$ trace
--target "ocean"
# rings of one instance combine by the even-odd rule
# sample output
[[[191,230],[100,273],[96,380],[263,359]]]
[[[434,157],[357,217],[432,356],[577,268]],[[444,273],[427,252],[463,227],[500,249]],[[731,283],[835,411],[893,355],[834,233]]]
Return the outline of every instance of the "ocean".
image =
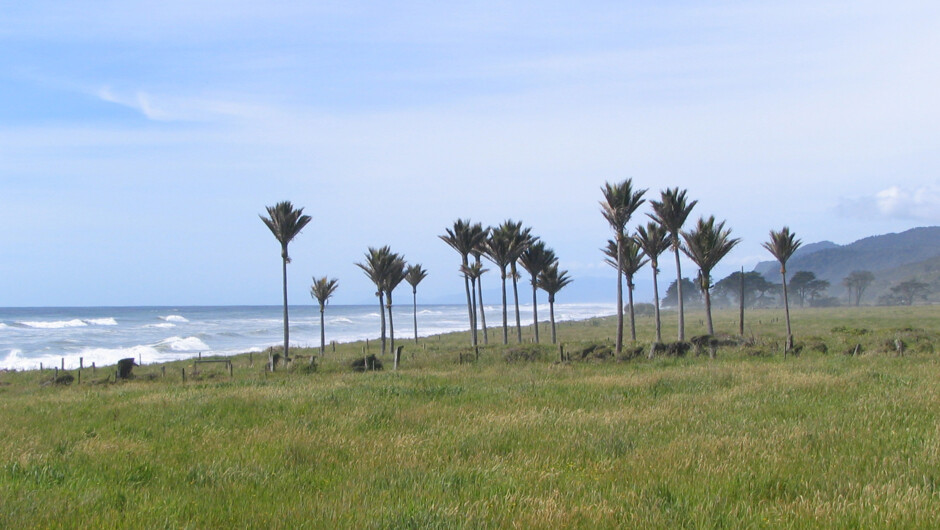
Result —
[[[0,369],[22,370],[65,365],[67,369],[78,368],[81,359],[85,366],[115,364],[119,359],[132,357],[146,364],[189,358],[200,355],[231,355],[261,350],[283,343],[282,306],[217,306],[213,307],[99,307],[77,308],[0,308]],[[327,306],[325,314],[326,341],[346,342],[378,338],[380,331],[379,306]],[[418,305],[418,335],[425,336],[469,329],[466,305]],[[319,306],[301,305],[290,307],[290,345],[319,347]],[[615,314],[617,304],[555,304],[556,321],[578,320]],[[396,337],[405,338],[414,336],[412,305],[403,304],[394,308]],[[486,311],[488,327],[501,323],[501,306],[487,305]],[[531,305],[519,305],[523,325],[532,321]],[[548,318],[548,305],[538,307],[540,322]],[[510,322],[515,321],[510,305]]]

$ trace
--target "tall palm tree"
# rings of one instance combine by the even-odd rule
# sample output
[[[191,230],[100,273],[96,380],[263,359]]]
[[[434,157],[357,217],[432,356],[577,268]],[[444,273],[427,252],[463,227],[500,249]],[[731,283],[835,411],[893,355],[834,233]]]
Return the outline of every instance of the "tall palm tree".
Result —
[[[320,310],[320,320],[321,336],[320,355],[323,356],[325,352],[325,335],[324,314],[326,305],[338,287],[338,279],[329,279],[325,276],[320,278],[313,277],[313,283],[311,287],[311,296],[318,301]],[[311,364],[313,364],[313,358],[311,358]]]
[[[682,235],[685,242],[683,249],[684,253],[699,267],[699,280],[701,289],[704,295],[708,335],[714,335],[714,331],[711,313],[710,291],[711,285],[710,271],[739,243],[740,239],[730,237],[731,230],[724,228],[724,221],[716,224],[714,216],[710,216],[708,219],[700,218],[695,228],[687,232],[683,230]]]
[[[682,282],[680,260],[680,231],[693,208],[697,204],[697,200],[688,202],[686,196],[686,190],[680,190],[676,188],[668,188],[661,192],[661,201],[650,201],[654,212],[648,216],[664,227],[670,235],[670,240],[675,256],[676,265],[679,315],[678,328],[678,341],[685,341],[684,318],[684,304],[681,286]]]
[[[787,285],[786,276],[786,263],[793,254],[802,244],[801,240],[795,238],[795,234],[790,232],[789,228],[785,226],[778,232],[770,230],[770,241],[761,244],[766,249],[779,261],[781,266],[780,270],[782,276],[786,323],[786,328],[787,338],[785,343],[784,354],[785,358],[792,345],[793,339],[792,335],[788,303]]]
[[[474,297],[479,301],[479,315],[484,345],[488,345],[488,328],[486,322],[483,298],[482,281],[482,275],[475,283],[471,281],[471,287],[475,289],[473,293]],[[485,251],[486,238],[485,237],[472,252],[475,263],[482,267],[482,257]],[[491,229],[488,227],[484,229],[488,235]]]
[[[393,253],[394,258],[392,259],[386,272],[383,284],[385,290],[388,315],[390,344],[390,350],[394,356],[394,368],[396,371],[399,363],[399,356],[395,347],[393,309],[393,302],[392,297],[394,289],[404,280],[406,275],[405,270],[406,266],[404,257]]]
[[[362,263],[355,263],[376,286],[376,290],[375,294],[379,301],[381,328],[381,353],[386,354],[386,332],[385,305],[384,301],[386,280],[388,275],[388,272],[393,263],[399,256],[391,252],[390,247],[384,246],[378,249],[370,246],[365,254],[365,261]]]
[[[550,312],[550,318],[552,333],[552,344],[556,344],[557,340],[554,310],[555,295],[563,288],[573,281],[568,275],[568,271],[559,271],[557,262],[555,262],[540,273],[537,281],[540,288],[548,293],[548,297]]]
[[[520,256],[519,263],[531,274],[531,282],[533,297],[533,319],[535,342],[539,343],[540,338],[539,333],[537,303],[537,278],[540,273],[557,260],[553,250],[547,247],[544,242],[536,240]]]
[[[495,264],[499,269],[501,282],[502,296],[502,327],[503,345],[508,344],[508,329],[507,292],[506,288],[507,270],[512,257],[511,252],[511,234],[505,229],[506,223],[490,231],[490,233],[484,244],[484,252],[487,258]]]
[[[406,271],[405,280],[412,287],[413,295],[413,308],[414,330],[414,340],[416,345],[418,344],[416,292],[418,284],[427,277],[427,271],[422,268],[421,264],[413,264],[408,267]]]
[[[535,238],[531,234],[531,228],[522,228],[522,222],[514,222],[507,220],[503,226],[510,237],[510,273],[512,280],[517,337],[517,341],[520,345],[522,341],[521,323],[518,292],[518,281],[520,277],[517,270],[517,261],[526,248],[531,245]]]
[[[290,201],[282,201],[273,206],[266,207],[268,217],[259,216],[281,245],[282,269],[283,303],[284,337],[283,355],[285,360],[289,359],[289,330],[287,276],[287,265],[290,261],[288,250],[288,245],[302,230],[311,220],[310,216],[303,214],[303,207],[295,209]],[[276,369],[273,359],[273,353],[269,353],[269,365],[272,372]]]
[[[469,266],[468,256],[479,244],[484,235],[482,227],[479,223],[472,225],[470,220],[457,219],[454,223],[453,228],[445,228],[445,234],[438,237],[461,255],[461,265],[460,270],[464,277],[465,288],[469,319],[471,330],[471,344],[475,349],[477,345],[476,320],[470,288],[470,278],[466,273]]]
[[[620,246],[621,255],[619,261],[623,270],[623,274],[627,281],[628,293],[628,304],[630,316],[631,334],[631,341],[636,342],[635,310],[634,305],[633,293],[635,285],[633,280],[636,273],[648,262],[638,244],[631,238],[627,238]],[[601,250],[609,257],[604,261],[616,269],[618,261],[616,254],[618,246],[614,240],[608,240],[608,246]]]
[[[654,301],[655,313],[656,343],[662,343],[661,327],[660,306],[658,286],[658,257],[669,248],[670,243],[667,237],[667,232],[663,226],[654,222],[649,222],[646,227],[639,226],[634,239],[650,260],[653,274]]]
[[[642,197],[647,190],[634,190],[632,179],[627,179],[619,183],[613,184],[607,182],[601,189],[605,199],[600,202],[602,214],[609,224],[615,235],[615,241],[618,246],[617,254],[618,258],[617,271],[617,315],[618,319],[617,330],[616,352],[619,356],[622,352],[623,338],[623,300],[622,265],[619,261],[620,249],[627,236],[626,227],[635,211],[646,201]]]

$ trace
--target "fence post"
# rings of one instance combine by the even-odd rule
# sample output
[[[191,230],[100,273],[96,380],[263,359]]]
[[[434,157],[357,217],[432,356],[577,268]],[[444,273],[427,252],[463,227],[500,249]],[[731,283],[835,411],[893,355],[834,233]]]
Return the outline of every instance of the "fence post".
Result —
[[[83,369],[83,357],[80,357],[80,364],[79,368],[80,370]]]
[[[181,368],[182,380],[182,382],[186,382],[186,377],[185,368]]]

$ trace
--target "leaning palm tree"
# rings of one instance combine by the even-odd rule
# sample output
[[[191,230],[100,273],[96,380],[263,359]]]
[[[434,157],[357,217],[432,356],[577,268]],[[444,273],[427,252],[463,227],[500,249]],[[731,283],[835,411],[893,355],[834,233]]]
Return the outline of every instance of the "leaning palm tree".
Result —
[[[601,189],[605,200],[600,202],[602,214],[609,224],[615,235],[615,241],[618,246],[617,255],[618,263],[616,267],[617,271],[617,315],[618,319],[617,330],[616,352],[619,356],[622,352],[623,336],[623,302],[622,265],[619,261],[620,249],[627,237],[626,226],[633,214],[645,200],[641,198],[647,190],[633,190],[632,179],[627,179],[617,184],[606,183]]]
[[[397,254],[393,254],[394,257],[390,263],[386,272],[383,285],[386,295],[386,308],[388,312],[389,333],[390,341],[390,350],[394,356],[394,368],[396,371],[399,363],[399,354],[395,347],[393,309],[393,302],[392,297],[394,289],[405,279],[406,274],[405,270],[406,266],[404,257]]]
[[[646,227],[639,226],[634,239],[650,260],[653,276],[656,338],[656,343],[662,343],[661,327],[660,306],[658,286],[658,257],[669,248],[670,243],[667,237],[667,231],[660,224],[653,222],[649,222]],[[651,348],[651,354],[655,349]]]
[[[508,321],[506,279],[507,281],[507,269],[512,258],[511,249],[512,240],[511,235],[505,228],[505,224],[490,231],[489,237],[485,240],[484,247],[485,256],[499,268],[501,282],[502,302],[502,327],[503,345],[508,344]]]
[[[540,273],[557,260],[553,250],[549,248],[541,241],[534,241],[522,254],[519,259],[520,264],[530,273],[533,297],[533,321],[535,342],[539,343],[539,334],[537,304],[537,278]]]
[[[470,288],[470,278],[465,272],[469,265],[468,256],[479,244],[484,235],[482,227],[479,223],[471,224],[470,220],[459,219],[454,222],[453,229],[445,228],[445,234],[438,237],[459,253],[461,257],[461,265],[460,269],[464,277],[465,288],[471,333],[471,344],[475,349],[477,345],[476,320]]]
[[[394,261],[400,257],[396,254],[392,253],[388,246],[384,246],[378,249],[369,246],[364,263],[355,263],[376,286],[376,290],[375,294],[379,301],[381,328],[381,353],[386,354],[386,332],[385,305],[384,301],[386,280],[389,269]]]
[[[266,207],[268,217],[259,216],[281,245],[282,269],[283,303],[284,337],[283,355],[285,360],[289,359],[289,329],[288,306],[287,273],[287,265],[290,261],[288,250],[289,244],[311,220],[310,216],[303,214],[303,207],[295,209],[290,201],[282,201],[273,206]],[[269,353],[269,365],[272,372],[276,369],[273,357],[273,353]]]
[[[681,246],[680,237],[680,231],[691,211],[697,203],[697,201],[688,202],[686,198],[686,190],[680,190],[676,188],[668,188],[661,192],[661,201],[650,201],[654,212],[648,216],[664,227],[669,234],[671,243],[675,256],[677,279],[678,306],[679,310],[678,325],[678,341],[685,341],[684,322],[684,304],[682,290],[682,280],[679,254]]]
[[[636,342],[635,310],[634,305],[633,293],[635,285],[633,280],[635,275],[648,261],[637,243],[631,238],[627,238],[620,246],[621,255],[619,261],[623,270],[623,274],[627,281],[628,293],[628,304],[630,316],[631,334],[631,341]],[[616,254],[618,246],[613,240],[608,240],[608,246],[601,250],[609,257],[604,261],[616,269],[618,262]]]
[[[567,276],[568,271],[559,271],[557,261],[541,272],[538,278],[538,287],[547,292],[550,311],[550,318],[552,333],[552,345],[557,343],[554,309],[555,294],[574,280]]]
[[[690,231],[681,233],[685,243],[683,251],[699,268],[699,277],[700,287],[704,295],[708,335],[714,335],[714,331],[711,313],[711,302],[710,297],[711,279],[710,274],[712,269],[739,243],[740,239],[730,237],[731,230],[724,228],[724,221],[716,224],[714,216],[710,216],[708,219],[700,218],[695,228]]]
[[[414,339],[416,346],[418,343],[416,294],[418,284],[427,277],[427,271],[419,264],[413,264],[408,267],[405,274],[405,281],[412,287],[413,295],[413,308],[414,330]]]
[[[783,291],[785,310],[787,339],[785,343],[784,354],[785,358],[792,346],[793,338],[791,328],[788,304],[788,300],[786,276],[786,263],[793,254],[801,245],[801,240],[795,238],[795,234],[791,233],[788,227],[784,226],[780,232],[770,231],[770,241],[762,243],[762,246],[766,249],[779,261],[783,284]]]
[[[311,289],[311,296],[317,300],[319,304],[320,314],[321,341],[320,350],[320,355],[323,356],[325,352],[325,332],[324,317],[325,307],[332,296],[338,287],[338,279],[329,279],[325,276],[320,278],[314,277]],[[311,364],[313,364],[313,357],[311,357]]]

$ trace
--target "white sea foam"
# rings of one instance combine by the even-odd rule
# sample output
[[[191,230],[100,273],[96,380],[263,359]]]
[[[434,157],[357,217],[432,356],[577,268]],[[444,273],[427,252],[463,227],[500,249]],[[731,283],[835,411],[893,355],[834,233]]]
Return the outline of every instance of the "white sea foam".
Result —
[[[0,329],[8,329],[9,327],[9,326],[3,323],[0,323]]]
[[[328,322],[330,323],[337,324],[353,324],[353,321],[351,319],[343,317],[337,317],[339,318],[332,319]]]
[[[150,324],[144,326],[144,328],[148,328],[165,329],[177,327],[174,323],[164,322],[164,323]]]
[[[164,351],[168,350],[178,352],[208,351],[210,348],[207,344],[197,337],[188,337],[184,338],[175,336],[163,340],[155,345],[156,348]]]
[[[105,318],[91,319],[85,320],[86,323],[90,325],[107,326],[114,326],[118,325],[116,319],[112,317],[107,317],[109,318]]]
[[[88,325],[86,322],[80,319],[72,319],[74,320],[62,321],[23,321],[18,323],[22,325],[31,328],[42,329],[60,329],[67,328],[84,327]]]
[[[165,316],[158,317],[166,322],[170,322],[185,323],[190,321],[184,317],[180,315],[169,315]]]

